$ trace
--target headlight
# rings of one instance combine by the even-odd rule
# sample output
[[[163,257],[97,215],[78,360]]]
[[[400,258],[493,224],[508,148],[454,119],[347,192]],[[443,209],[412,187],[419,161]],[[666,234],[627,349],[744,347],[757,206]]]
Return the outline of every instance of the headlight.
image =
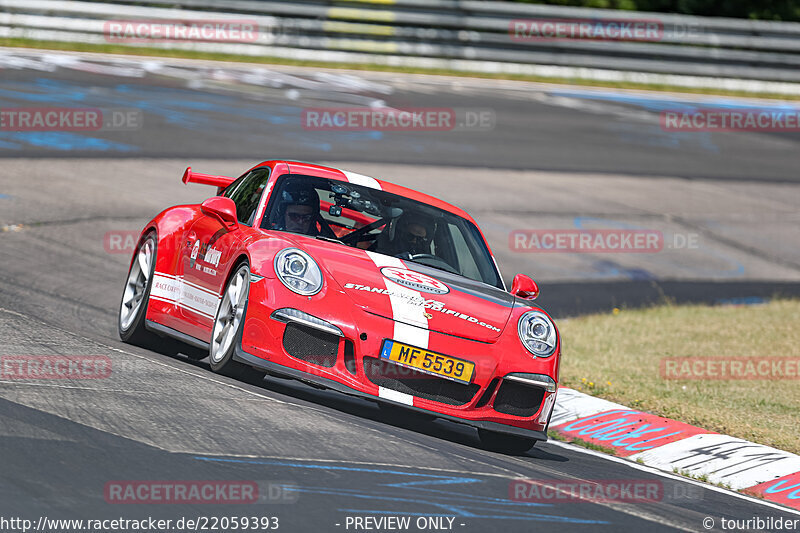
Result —
[[[543,313],[539,311],[529,311],[520,317],[518,325],[518,333],[520,340],[527,350],[536,356],[541,357],[548,357],[552,355],[556,348],[556,342],[557,338],[555,326],[549,318]]]
[[[309,296],[316,294],[321,290],[323,282],[322,273],[319,267],[309,254],[297,248],[286,248],[277,254],[274,262],[275,270],[279,280],[288,288],[294,292],[302,295]]]

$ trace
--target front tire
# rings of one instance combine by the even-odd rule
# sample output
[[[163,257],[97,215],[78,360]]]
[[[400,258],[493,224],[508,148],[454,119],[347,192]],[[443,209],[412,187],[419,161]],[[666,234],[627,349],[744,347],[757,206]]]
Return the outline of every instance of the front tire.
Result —
[[[511,455],[520,455],[528,451],[534,447],[537,441],[535,439],[513,435],[482,429],[478,429],[478,436],[483,446],[488,450]]]
[[[235,268],[226,286],[215,317],[209,349],[209,361],[211,368],[214,372],[238,379],[250,381],[260,381],[266,373],[234,360],[233,357],[240,331],[243,327],[244,312],[249,293],[250,275],[249,265],[243,262]]]
[[[155,234],[151,232],[147,235],[138,248],[130,269],[121,300],[118,321],[118,332],[121,340],[127,343],[138,345],[146,345],[153,340],[155,336],[145,328],[145,319],[155,268],[157,248]]]

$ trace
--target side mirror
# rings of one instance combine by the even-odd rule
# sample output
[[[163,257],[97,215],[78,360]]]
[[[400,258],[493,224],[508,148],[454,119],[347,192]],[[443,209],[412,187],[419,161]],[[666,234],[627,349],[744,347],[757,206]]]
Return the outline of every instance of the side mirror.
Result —
[[[515,296],[525,299],[529,299],[532,300],[537,298],[539,294],[539,290],[538,286],[534,280],[528,276],[523,274],[517,274],[514,278],[510,293]]]
[[[238,224],[235,204],[230,198],[217,196],[205,200],[201,205],[201,210],[208,215],[215,216],[230,229],[235,228]]]

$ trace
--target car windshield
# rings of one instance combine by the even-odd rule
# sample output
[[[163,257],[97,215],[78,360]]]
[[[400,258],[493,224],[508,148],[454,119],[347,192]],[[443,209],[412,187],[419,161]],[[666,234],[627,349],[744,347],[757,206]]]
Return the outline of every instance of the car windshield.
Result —
[[[447,211],[391,193],[346,182],[302,175],[283,175],[276,182],[261,228],[303,234],[411,261],[479,281],[502,289],[503,285],[495,264],[479,231],[472,222]]]

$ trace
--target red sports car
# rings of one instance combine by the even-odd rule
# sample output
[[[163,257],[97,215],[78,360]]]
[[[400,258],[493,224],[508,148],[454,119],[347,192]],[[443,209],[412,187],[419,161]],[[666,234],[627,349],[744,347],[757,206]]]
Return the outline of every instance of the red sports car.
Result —
[[[485,447],[519,454],[544,439],[556,396],[560,355],[560,336],[550,316],[532,303],[539,289],[529,277],[517,274],[509,294],[482,233],[468,213],[433,197],[387,182],[339,169],[291,161],[265,161],[236,178],[195,173],[188,167],[182,181],[216,186],[218,194],[199,205],[182,205],[166,209],[145,226],[134,254],[122,298],[118,323],[120,336],[125,342],[146,343],[167,335],[206,351],[213,371],[241,377],[268,374],[286,377],[477,427]]]

